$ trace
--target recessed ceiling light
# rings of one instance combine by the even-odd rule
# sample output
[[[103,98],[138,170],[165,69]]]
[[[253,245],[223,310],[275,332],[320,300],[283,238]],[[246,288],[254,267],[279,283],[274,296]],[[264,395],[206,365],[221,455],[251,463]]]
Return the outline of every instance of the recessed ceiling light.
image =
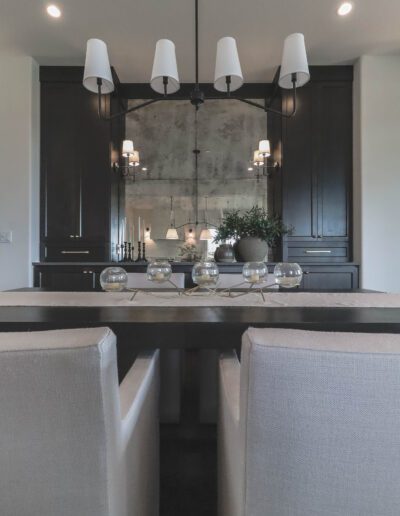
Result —
[[[253,171],[253,169],[254,168],[250,167],[249,166],[248,171]]]
[[[337,11],[338,15],[343,16],[345,16],[349,14],[353,9],[353,4],[350,2],[345,2],[341,3]]]
[[[147,168],[146,167],[142,167],[142,171],[147,171]]]
[[[52,18],[57,18],[61,17],[61,11],[56,5],[52,4],[49,4],[46,9],[49,16],[54,17]]]

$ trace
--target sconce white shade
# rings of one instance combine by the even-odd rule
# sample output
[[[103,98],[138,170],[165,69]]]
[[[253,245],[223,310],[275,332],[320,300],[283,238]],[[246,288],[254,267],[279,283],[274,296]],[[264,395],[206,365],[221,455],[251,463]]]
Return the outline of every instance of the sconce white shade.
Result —
[[[85,88],[92,92],[97,93],[98,91],[97,79],[100,78],[102,81],[101,90],[101,94],[109,94],[114,90],[114,86],[108,55],[107,46],[102,40],[96,39],[89,39],[87,43],[86,56],[84,72],[83,84]]]
[[[306,84],[310,80],[310,76],[306,52],[304,35],[300,33],[295,33],[285,37],[281,67],[280,76],[278,83],[280,87],[286,89],[293,89],[292,77],[292,73],[297,75],[296,87],[300,87]]]
[[[226,77],[229,76],[231,77],[230,91],[234,91],[241,87],[244,81],[235,39],[231,37],[223,37],[217,42],[217,47],[214,82],[214,86],[217,91],[227,92],[227,88]]]
[[[259,150],[255,150],[257,151],[254,151],[253,162],[253,164],[257,166],[264,163],[264,157],[261,155]]]
[[[139,151],[133,151],[129,158],[129,166],[135,166],[135,167],[140,165]]]
[[[133,141],[129,140],[125,140],[123,141],[122,150],[122,155],[125,157],[127,157],[133,154],[134,150],[134,148]]]
[[[205,240],[212,240],[213,238],[209,229],[207,228],[206,228],[201,231],[199,239],[204,241]]]
[[[151,88],[158,93],[164,94],[163,76],[168,78],[167,90],[167,94],[172,94],[179,90],[180,85],[179,80],[174,43],[167,39],[162,39],[157,42],[156,47],[150,83]]]
[[[269,157],[271,154],[270,148],[270,144],[269,140],[262,140],[259,142],[259,146],[258,151],[262,158],[263,157]]]
[[[173,240],[178,240],[179,238],[178,232],[177,232],[176,228],[172,227],[171,227],[167,230],[166,239]]]

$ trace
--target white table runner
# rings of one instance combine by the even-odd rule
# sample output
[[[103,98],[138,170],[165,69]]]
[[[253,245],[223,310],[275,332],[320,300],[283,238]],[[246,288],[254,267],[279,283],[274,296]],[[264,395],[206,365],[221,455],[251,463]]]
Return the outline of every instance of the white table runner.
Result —
[[[145,307],[149,306],[158,307],[252,307],[369,307],[400,308],[400,294],[372,293],[350,293],[271,292],[265,293],[265,303],[259,293],[253,293],[238,297],[224,297],[212,295],[183,295],[179,296],[175,293],[169,292],[148,293],[138,292],[133,301],[129,301],[133,293],[78,292],[0,292],[0,306],[17,306],[86,307]]]

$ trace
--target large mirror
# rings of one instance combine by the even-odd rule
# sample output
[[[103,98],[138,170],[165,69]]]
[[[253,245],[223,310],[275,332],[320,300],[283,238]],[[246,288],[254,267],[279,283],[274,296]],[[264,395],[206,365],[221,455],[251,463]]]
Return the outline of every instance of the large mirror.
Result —
[[[179,260],[185,240],[196,245],[200,254],[213,254],[216,245],[211,241],[200,241],[200,233],[207,221],[212,234],[214,226],[219,224],[225,211],[231,209],[248,209],[256,205],[267,208],[267,179],[254,168],[252,157],[259,141],[266,138],[267,126],[267,116],[263,111],[234,100],[209,100],[197,112],[188,101],[172,101],[159,102],[128,115],[126,119],[126,138],[134,142],[135,149],[139,151],[140,163],[126,179],[125,192],[125,214],[129,231],[134,227],[136,240],[139,216],[143,227],[150,229],[145,239],[147,257],[161,257]],[[168,240],[166,236],[170,223],[171,196],[173,200],[173,222],[178,229],[179,240]],[[194,149],[200,149],[198,157],[198,172],[196,176]],[[143,100],[130,100],[130,107]],[[200,224],[195,227],[196,217]],[[197,126],[197,145],[196,140],[196,122]]]

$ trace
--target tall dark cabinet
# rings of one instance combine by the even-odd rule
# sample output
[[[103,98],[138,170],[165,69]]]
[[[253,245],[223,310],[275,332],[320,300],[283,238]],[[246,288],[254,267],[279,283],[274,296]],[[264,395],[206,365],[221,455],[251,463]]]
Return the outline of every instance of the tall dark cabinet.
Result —
[[[328,263],[346,262],[352,260],[351,243],[351,196],[352,174],[352,92],[353,70],[351,66],[311,67],[311,82],[304,87],[298,90],[298,109],[295,117],[280,120],[274,115],[269,116],[269,127],[273,148],[279,149],[279,159],[282,166],[279,176],[274,178],[275,193],[279,192],[280,200],[278,210],[281,214],[285,224],[292,228],[292,232],[284,238],[282,251],[283,261],[296,261],[310,263]],[[291,96],[288,92],[279,100],[284,110],[291,111]]]
[[[97,97],[82,87],[83,67],[40,67],[41,93],[41,261],[101,261],[115,258],[115,245],[117,241],[121,192],[123,184],[118,173],[113,170],[112,163],[118,160],[118,150],[124,135],[124,119],[119,119],[111,123],[100,120],[97,114]],[[105,112],[109,114],[119,109],[118,95],[103,97]]]

